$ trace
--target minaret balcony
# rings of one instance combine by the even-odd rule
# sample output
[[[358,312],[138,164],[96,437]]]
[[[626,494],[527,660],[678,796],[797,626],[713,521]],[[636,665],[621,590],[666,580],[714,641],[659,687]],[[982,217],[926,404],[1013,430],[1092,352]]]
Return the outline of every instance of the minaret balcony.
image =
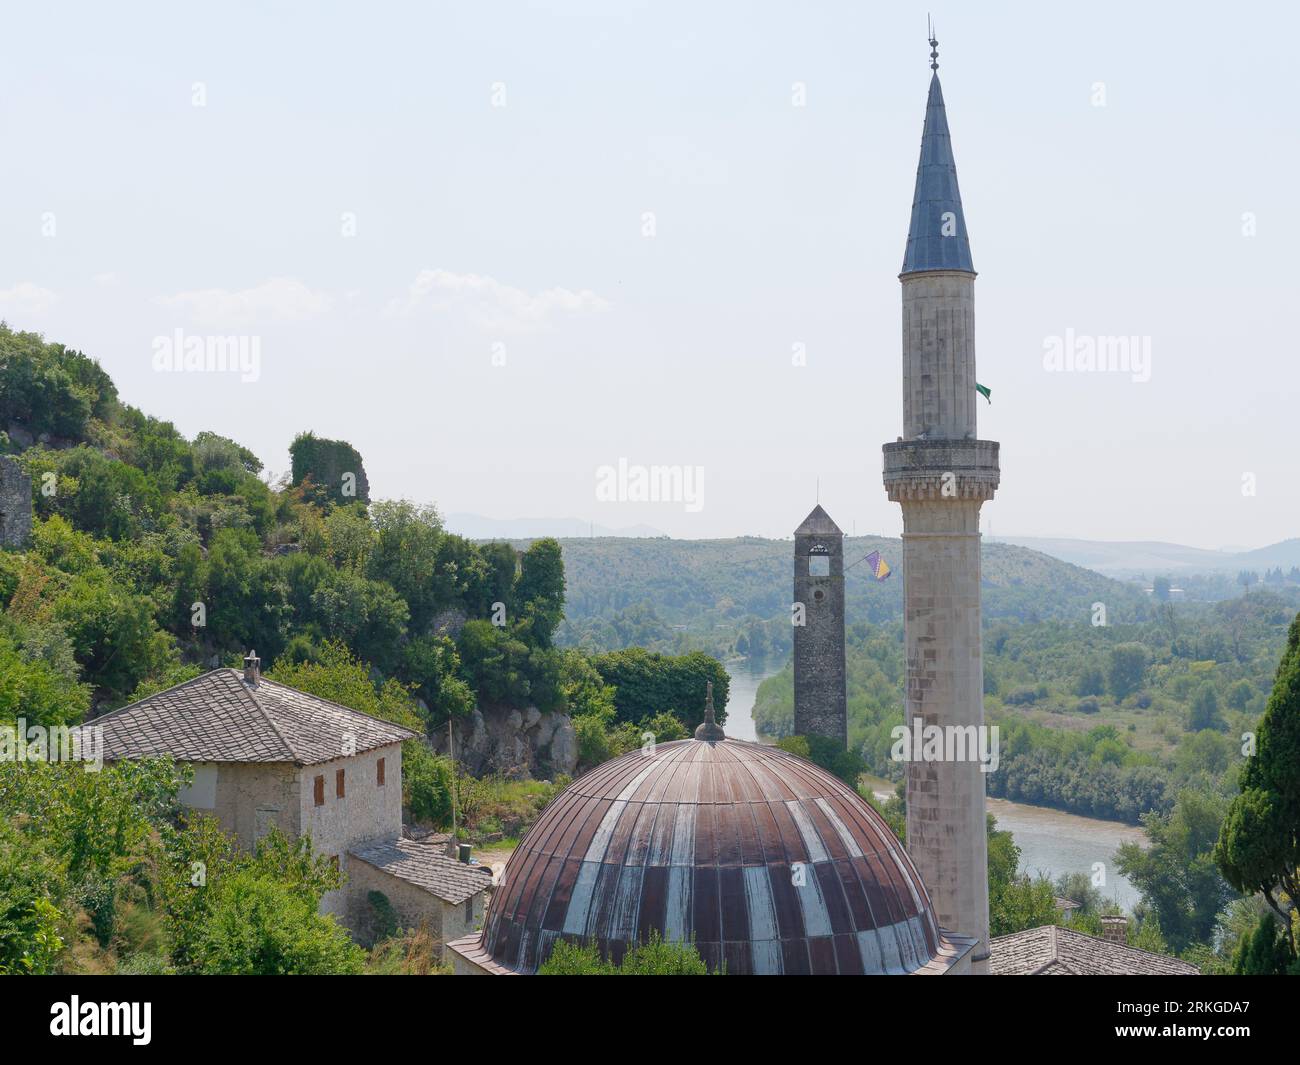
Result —
[[[883,481],[891,501],[920,500],[971,500],[986,501],[992,498],[999,485],[999,442],[973,439],[899,440],[883,446]]]

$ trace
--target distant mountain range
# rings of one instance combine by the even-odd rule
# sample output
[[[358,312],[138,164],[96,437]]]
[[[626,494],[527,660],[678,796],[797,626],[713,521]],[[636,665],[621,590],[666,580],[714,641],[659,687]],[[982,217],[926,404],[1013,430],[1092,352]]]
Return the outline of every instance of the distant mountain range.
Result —
[[[475,540],[501,539],[506,540],[531,539],[543,537],[570,538],[591,537],[653,538],[666,536],[662,531],[646,525],[612,528],[575,518],[522,518],[500,519],[465,513],[452,513],[444,516],[444,523],[448,531]]]
[[[997,536],[994,541],[1028,548],[1067,562],[1113,577],[1191,574],[1234,573],[1244,570],[1259,571],[1279,567],[1285,570],[1300,565],[1300,538],[1294,538],[1261,548],[1247,551],[1219,551],[1161,542],[1139,541],[1094,541],[1077,539]]]

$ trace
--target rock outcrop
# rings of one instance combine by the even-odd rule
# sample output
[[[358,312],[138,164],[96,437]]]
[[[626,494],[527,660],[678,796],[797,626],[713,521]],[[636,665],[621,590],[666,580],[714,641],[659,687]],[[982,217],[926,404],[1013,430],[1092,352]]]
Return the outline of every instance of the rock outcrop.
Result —
[[[568,715],[560,713],[544,713],[534,706],[523,708],[483,706],[454,724],[455,758],[475,776],[499,773],[508,777],[552,779],[561,774],[572,775],[577,766],[578,754],[576,731]],[[430,740],[434,750],[446,754],[448,749],[448,731],[445,726],[436,729]]]

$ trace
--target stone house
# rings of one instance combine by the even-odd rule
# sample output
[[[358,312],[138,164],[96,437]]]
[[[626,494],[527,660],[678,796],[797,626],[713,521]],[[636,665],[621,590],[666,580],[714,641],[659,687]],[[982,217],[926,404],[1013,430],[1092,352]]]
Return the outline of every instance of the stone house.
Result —
[[[399,927],[413,927],[426,922],[443,955],[443,944],[473,933],[484,918],[485,888],[492,884],[490,868],[457,860],[447,853],[448,837],[435,836],[425,840],[402,838],[380,840],[351,849],[349,853],[349,870],[344,921],[363,945],[372,945],[382,931],[378,926],[379,914],[371,898],[376,890],[385,896]]]
[[[0,548],[24,548],[30,537],[32,525],[32,487],[31,480],[14,459],[8,456],[0,456]]]
[[[470,925],[483,915],[483,893],[491,884],[490,876],[430,846],[407,858],[402,851],[402,742],[417,736],[411,730],[260,677],[260,661],[250,652],[242,670],[219,668],[82,725],[102,729],[105,762],[166,755],[193,766],[194,782],[178,796],[187,807],[212,814],[241,847],[250,849],[274,827],[291,837],[310,836],[314,851],[330,858],[348,877],[343,887],[324,896],[321,911],[334,914],[364,943],[371,922],[359,900],[378,890],[387,896],[405,928],[427,921],[436,934],[446,927],[459,935],[465,913]]]

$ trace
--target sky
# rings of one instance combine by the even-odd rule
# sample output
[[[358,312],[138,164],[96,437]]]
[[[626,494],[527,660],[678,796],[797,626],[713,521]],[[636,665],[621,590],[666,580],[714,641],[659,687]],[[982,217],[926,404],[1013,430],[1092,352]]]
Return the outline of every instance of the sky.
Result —
[[[978,376],[993,394],[980,408],[979,436],[1001,441],[1002,488],[984,510],[986,533],[1254,547],[1300,535],[1300,475],[1297,471],[1300,114],[1290,53],[1300,25],[1294,4],[1179,5],[1175,14],[1130,3],[606,3],[9,4],[0,88],[0,317],[100,359],[127,401],[193,435],[206,429],[239,439],[279,474],[298,431],[349,440],[363,455],[372,493],[495,518],[577,518],[611,528],[646,524],[676,537],[788,536],[819,498],[846,533],[898,535],[902,518],[881,487],[881,445],[901,433],[900,270],[930,71],[925,16],[931,14],[975,267]],[[1145,373],[1050,369],[1044,358],[1058,341],[1117,337],[1151,355]],[[167,367],[178,338],[242,337],[256,371]],[[638,502],[637,470],[672,469],[671,499]]]

